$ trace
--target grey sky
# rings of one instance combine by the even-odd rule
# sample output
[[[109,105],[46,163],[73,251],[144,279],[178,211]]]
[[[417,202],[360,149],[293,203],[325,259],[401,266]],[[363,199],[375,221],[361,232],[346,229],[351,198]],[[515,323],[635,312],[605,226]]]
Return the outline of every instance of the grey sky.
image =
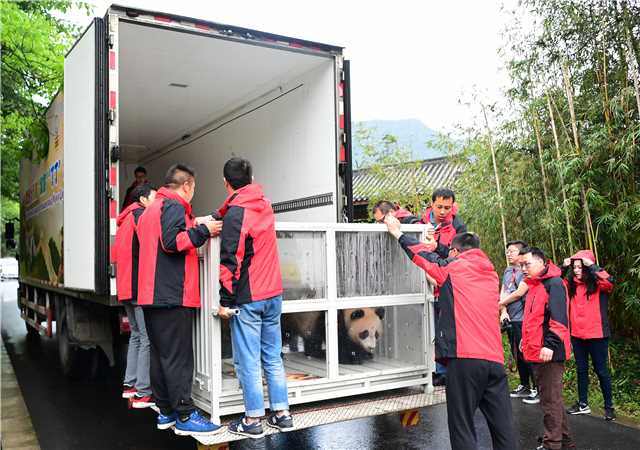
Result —
[[[499,11],[501,2],[488,0],[465,0],[446,2],[430,0],[414,1],[337,1],[309,2],[285,0],[261,1],[221,1],[119,0],[122,4],[256,29],[345,47],[345,53],[352,62],[352,111],[354,120],[418,118],[433,129],[449,129],[458,123],[469,124],[472,112],[457,103],[460,98],[468,98],[475,85],[490,101],[499,98],[506,79],[498,53],[501,42],[500,36],[507,16]],[[92,1],[96,6],[95,15],[102,16],[111,1]],[[88,23],[88,18],[75,14],[70,18],[83,24]]]

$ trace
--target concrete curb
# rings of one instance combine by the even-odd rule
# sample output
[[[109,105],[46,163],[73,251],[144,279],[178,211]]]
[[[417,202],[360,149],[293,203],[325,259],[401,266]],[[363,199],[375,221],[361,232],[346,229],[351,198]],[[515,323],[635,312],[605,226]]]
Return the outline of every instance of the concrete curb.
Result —
[[[0,421],[1,439],[1,446],[2,450],[40,450],[38,439],[33,427],[28,410],[23,399],[21,390],[16,378],[10,359],[2,342],[0,349],[1,354],[0,395],[1,423]]]

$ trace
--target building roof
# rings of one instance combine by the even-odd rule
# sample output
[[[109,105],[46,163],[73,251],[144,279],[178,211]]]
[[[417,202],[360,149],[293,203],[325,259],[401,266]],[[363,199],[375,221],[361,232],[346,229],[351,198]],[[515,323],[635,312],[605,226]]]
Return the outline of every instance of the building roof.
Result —
[[[411,189],[414,177],[422,188],[420,193],[429,192],[438,187],[453,187],[456,177],[462,172],[462,165],[453,163],[446,156],[388,167],[389,176],[382,178],[372,174],[368,168],[353,170],[353,203],[366,203],[370,196],[383,191]]]

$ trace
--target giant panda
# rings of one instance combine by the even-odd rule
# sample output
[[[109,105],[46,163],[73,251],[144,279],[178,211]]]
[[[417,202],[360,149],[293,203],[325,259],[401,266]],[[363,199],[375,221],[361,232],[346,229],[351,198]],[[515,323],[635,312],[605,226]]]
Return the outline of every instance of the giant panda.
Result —
[[[385,314],[385,308],[380,307],[376,308],[357,308],[341,310],[338,315],[338,330],[339,362],[343,364],[361,364],[366,360],[371,359],[383,332],[383,321]],[[319,311],[284,314],[282,321],[283,344],[287,343],[292,352],[297,351],[297,340],[298,336],[303,338],[305,356],[309,357],[324,358],[325,354],[321,347],[325,340],[324,313]]]

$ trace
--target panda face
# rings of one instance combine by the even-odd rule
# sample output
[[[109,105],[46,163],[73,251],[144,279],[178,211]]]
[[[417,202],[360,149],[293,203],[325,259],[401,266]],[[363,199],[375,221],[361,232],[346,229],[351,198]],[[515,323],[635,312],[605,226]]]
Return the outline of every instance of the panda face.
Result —
[[[383,330],[382,323],[385,313],[384,308],[380,307],[378,308],[362,308],[347,310],[344,311],[345,317],[345,324],[350,340],[361,347],[364,352],[371,354],[376,350],[377,343],[381,336]]]

